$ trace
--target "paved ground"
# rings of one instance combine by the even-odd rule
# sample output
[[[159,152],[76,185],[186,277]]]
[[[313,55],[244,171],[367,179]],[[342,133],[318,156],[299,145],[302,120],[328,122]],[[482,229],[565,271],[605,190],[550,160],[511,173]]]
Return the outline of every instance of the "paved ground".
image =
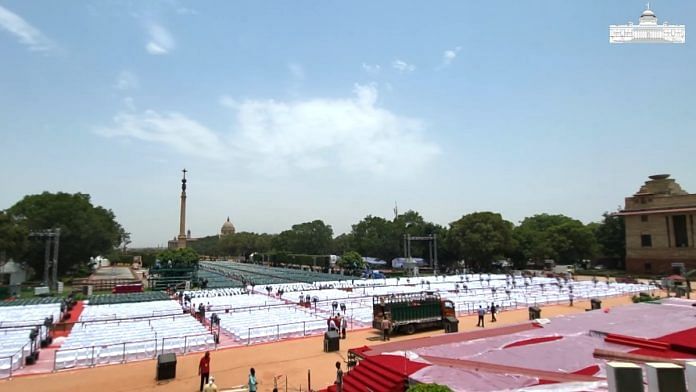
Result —
[[[99,280],[122,279],[134,279],[134,276],[129,267],[102,267],[95,271],[90,277],[91,280]]]
[[[212,353],[211,374],[215,376],[217,385],[224,388],[230,388],[245,383],[249,368],[255,367],[260,382],[259,391],[272,391],[273,379],[275,375],[287,375],[289,391],[306,391],[308,384],[308,370],[311,370],[311,381],[312,389],[318,390],[332,383],[335,375],[334,363],[338,361],[345,362],[348,348],[380,344],[376,330],[362,330],[350,333],[348,339],[341,341],[341,351],[337,353],[323,353],[322,337],[312,337],[274,343],[218,350]],[[9,381],[0,381],[0,391],[182,391],[193,392],[198,390],[197,364],[201,353],[178,357],[176,380],[159,384],[154,380],[156,364],[154,360],[39,375],[19,377]],[[542,316],[548,318],[558,315],[585,311],[589,306],[588,301],[578,301],[574,307],[559,305],[542,307]],[[496,324],[488,323],[486,327],[507,325],[527,320],[528,314],[526,308],[500,313]],[[631,303],[630,296],[604,299],[602,307],[613,307]],[[460,331],[476,329],[476,316],[460,317]],[[405,340],[431,335],[440,335],[441,330],[408,336],[396,337],[391,341]],[[284,378],[280,390],[284,391]]]

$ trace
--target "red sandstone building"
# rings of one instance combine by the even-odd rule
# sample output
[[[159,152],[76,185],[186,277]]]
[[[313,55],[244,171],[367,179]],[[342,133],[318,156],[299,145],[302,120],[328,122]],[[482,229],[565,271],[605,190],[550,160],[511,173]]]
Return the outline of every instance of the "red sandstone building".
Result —
[[[679,184],[667,174],[650,176],[637,193],[625,199],[625,209],[617,214],[624,217],[626,230],[626,270],[633,273],[643,273],[666,274],[675,272],[682,273],[696,268],[696,239],[694,219],[696,212],[696,194],[690,194],[683,190]]]

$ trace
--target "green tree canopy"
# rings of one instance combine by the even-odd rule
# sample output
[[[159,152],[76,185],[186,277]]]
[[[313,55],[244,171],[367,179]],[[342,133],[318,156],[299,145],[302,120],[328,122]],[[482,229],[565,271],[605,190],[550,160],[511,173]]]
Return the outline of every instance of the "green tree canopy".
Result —
[[[595,226],[594,230],[594,234],[599,247],[599,251],[602,256],[619,259],[622,266],[626,256],[625,227],[624,217],[618,216],[605,212],[601,223]]]
[[[407,392],[453,392],[449,387],[443,385],[437,384],[431,383],[433,384],[417,384],[412,386],[408,388]]]
[[[491,212],[476,212],[464,216],[451,224],[447,240],[448,245],[453,253],[466,260],[467,265],[479,270],[488,270],[496,257],[501,257],[510,252],[513,244],[512,233],[513,223],[504,220],[500,214]]]
[[[333,235],[333,230],[330,225],[326,225],[322,220],[315,220],[314,221],[293,225],[291,229],[281,232],[273,241],[273,247],[278,251],[286,251],[291,253],[321,255],[330,253]]]
[[[402,242],[400,234],[395,228],[392,222],[380,217],[368,216],[352,226],[352,236],[354,249],[361,254],[371,257],[376,257],[386,260],[390,260],[400,254],[400,251]]]
[[[25,221],[16,219],[13,215],[5,211],[0,211],[0,260],[1,262],[4,255],[4,257],[17,259],[23,256],[27,249],[29,244],[28,237],[29,233]]]
[[[538,214],[524,219],[520,225],[515,228],[514,235],[520,249],[526,260],[537,260],[552,259],[561,264],[571,264],[586,258],[593,257],[597,249],[597,243],[592,229],[581,222],[563,215]]]
[[[338,266],[352,273],[359,271],[361,271],[365,269],[366,264],[361,255],[353,250],[348,252],[344,253],[338,263]]]
[[[345,253],[354,248],[354,241],[353,236],[350,232],[345,234],[342,234],[334,238],[332,242],[331,250],[331,254],[338,255]]]
[[[240,256],[248,257],[252,252],[258,252],[262,253],[271,250],[271,243],[273,236],[266,234],[259,234],[248,232],[240,232],[233,234],[224,236],[220,238],[219,246],[219,253],[223,255]]]
[[[72,268],[88,265],[90,257],[108,253],[120,244],[122,237],[122,228],[116,221],[113,212],[102,207],[93,205],[88,194],[79,193],[73,194],[59,192],[54,193],[45,192],[41,194],[27,196],[6,211],[16,219],[24,222],[28,231],[61,228],[59,263],[59,274],[63,275]],[[43,256],[44,242],[36,238],[31,243],[25,257],[35,271],[39,271],[43,269],[44,260]]]
[[[184,266],[197,265],[199,260],[199,256],[195,250],[191,248],[183,248],[181,249],[169,249],[165,250],[157,255],[157,259],[164,265],[168,263],[171,260],[173,266]]]

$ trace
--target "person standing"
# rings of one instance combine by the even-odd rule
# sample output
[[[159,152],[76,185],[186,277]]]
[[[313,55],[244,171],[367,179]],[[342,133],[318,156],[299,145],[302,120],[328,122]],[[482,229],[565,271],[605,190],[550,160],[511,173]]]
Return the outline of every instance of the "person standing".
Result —
[[[256,392],[257,390],[257,382],[255,374],[255,369],[251,367],[250,372],[248,379],[248,388],[249,392]]]
[[[484,323],[485,309],[480,305],[479,304],[478,315],[478,320],[477,327],[484,327]]]
[[[347,320],[345,316],[341,317],[341,322],[340,326],[342,335],[342,339],[346,339],[347,325]]]
[[[204,384],[207,384],[209,380],[210,368],[210,354],[207,350],[204,355],[201,359],[199,363],[198,373],[201,377],[200,382],[200,386],[199,390],[202,392]]]
[[[495,322],[497,321],[496,317],[497,309],[496,305],[492,302],[490,308],[491,314],[491,318],[492,316],[491,322]]]
[[[213,376],[211,376],[209,381],[205,386],[203,389],[203,392],[218,392],[218,388],[214,382],[214,380],[215,380]]]
[[[569,293],[569,300],[571,308],[573,306],[573,302],[574,296],[571,290]]]
[[[338,360],[335,365],[337,370],[336,373],[336,378],[335,383],[337,392],[343,392],[343,372],[341,368],[341,364]]]
[[[383,320],[382,318],[381,326],[383,334],[383,341],[387,341],[390,340],[391,321],[389,319],[389,315],[385,314]]]
[[[337,326],[335,322],[334,318],[329,318],[328,321],[328,331],[337,331]]]

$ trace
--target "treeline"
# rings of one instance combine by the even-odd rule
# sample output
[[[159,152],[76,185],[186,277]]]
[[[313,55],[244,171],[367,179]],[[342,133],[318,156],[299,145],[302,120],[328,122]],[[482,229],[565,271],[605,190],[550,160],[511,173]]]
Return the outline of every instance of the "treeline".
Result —
[[[351,232],[334,237],[332,227],[319,220],[293,225],[290,229],[274,235],[243,232],[232,235],[208,237],[189,243],[199,254],[213,256],[240,256],[249,259],[252,253],[264,254],[268,262],[310,265],[322,265],[327,261],[319,256],[332,254],[341,255],[352,250],[364,256],[376,257],[387,261],[404,255],[403,242],[404,235],[419,236],[436,235],[438,257],[441,267],[454,266],[463,260],[469,267],[479,270],[489,269],[494,261],[504,259],[510,260],[519,268],[524,268],[528,261],[542,261],[550,258],[561,264],[573,264],[582,260],[600,257],[613,260],[620,265],[625,257],[624,227],[622,218],[605,213],[601,221],[587,225],[575,219],[562,215],[539,214],[526,218],[518,225],[504,219],[501,214],[492,212],[477,212],[465,215],[445,227],[425,220],[420,214],[414,211],[408,211],[390,220],[380,217],[368,216],[352,226]],[[411,256],[430,260],[430,251],[426,242],[411,242]]]
[[[462,260],[470,267],[486,271],[495,260],[510,259],[521,269],[531,260],[554,259],[557,263],[568,264],[599,257],[616,260],[620,266],[625,256],[624,224],[622,218],[607,214],[598,222],[585,225],[578,220],[562,215],[539,214],[526,218],[516,225],[494,212],[477,212],[465,215],[445,226],[426,221],[418,212],[408,211],[390,219],[374,216],[367,216],[352,226],[349,233],[334,236],[332,227],[319,220],[297,224],[278,234],[262,234],[243,232],[222,237],[214,236],[191,241],[188,245],[200,254],[214,257],[239,256],[249,259],[252,253],[263,254],[269,262],[311,265],[324,265],[328,254],[342,255],[351,252],[388,261],[404,255],[403,244],[404,235],[419,236],[436,235],[438,258],[442,267],[458,265]],[[114,261],[130,261],[133,255],[143,256],[144,265],[151,266],[161,249],[129,251],[130,235],[117,221],[112,211],[92,204],[88,194],[45,193],[26,196],[8,209],[0,211],[0,262],[10,258],[27,263],[39,274],[43,271],[45,243],[37,234],[46,229],[61,228],[59,274],[79,275],[89,273],[90,256],[103,255]],[[429,251],[427,242],[412,242],[411,255],[429,260]]]

